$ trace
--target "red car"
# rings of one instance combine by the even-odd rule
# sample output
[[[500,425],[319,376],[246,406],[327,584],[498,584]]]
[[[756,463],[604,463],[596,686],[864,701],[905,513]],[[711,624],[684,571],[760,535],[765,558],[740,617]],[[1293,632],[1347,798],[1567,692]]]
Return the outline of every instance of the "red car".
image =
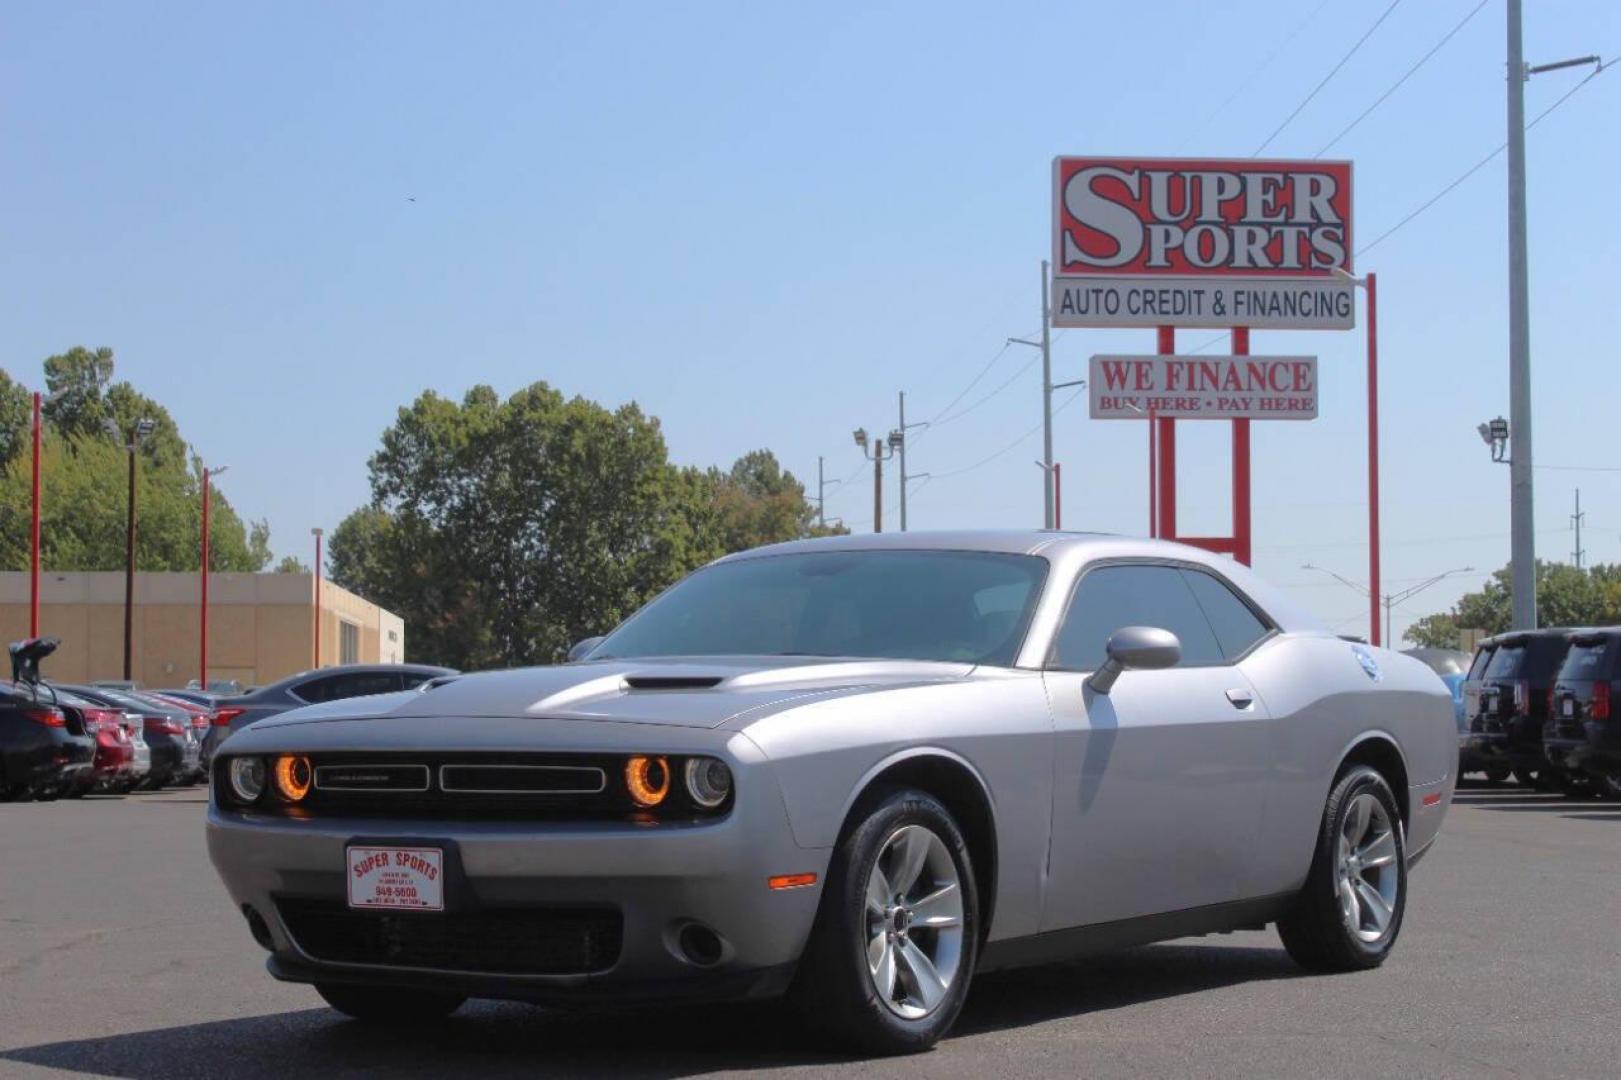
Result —
[[[145,750],[144,742],[138,747],[132,735],[132,727],[123,712],[96,704],[66,692],[57,692],[57,707],[79,714],[86,731],[96,742],[92,770],[82,776],[75,787],[67,793],[70,797],[79,797],[87,793],[127,793],[143,780],[150,768],[149,756],[138,752]]]

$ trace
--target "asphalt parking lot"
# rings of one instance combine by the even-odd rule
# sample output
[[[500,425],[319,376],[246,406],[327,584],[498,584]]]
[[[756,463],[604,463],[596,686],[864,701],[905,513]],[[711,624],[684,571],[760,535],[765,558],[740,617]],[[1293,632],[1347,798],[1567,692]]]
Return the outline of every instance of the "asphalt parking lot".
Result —
[[[1404,934],[1384,969],[1348,976],[1307,976],[1292,966],[1270,931],[1169,943],[1106,958],[988,977],[978,982],[956,1033],[932,1053],[906,1059],[857,1061],[835,1058],[806,1043],[772,1007],[755,1006],[578,1015],[500,1004],[469,1004],[443,1028],[410,1032],[369,1031],[324,1008],[310,989],[275,983],[209,867],[202,837],[203,789],[0,808],[0,1076],[88,1075],[145,1078],[204,1076],[282,1077],[356,1072],[423,1077],[599,1074],[671,1077],[750,1071],[875,1076],[1615,1076],[1621,1037],[1621,802],[1578,802],[1506,788],[1461,790],[1436,850],[1415,872]]]

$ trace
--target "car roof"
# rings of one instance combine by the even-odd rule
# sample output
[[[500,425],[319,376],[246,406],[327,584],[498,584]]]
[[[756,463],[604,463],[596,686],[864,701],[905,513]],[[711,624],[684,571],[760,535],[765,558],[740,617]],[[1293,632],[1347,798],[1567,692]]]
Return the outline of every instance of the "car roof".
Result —
[[[1098,532],[1028,529],[1024,530],[965,530],[854,534],[798,540],[755,548],[722,557],[710,565],[772,556],[820,552],[902,550],[925,551],[960,551],[1041,556],[1053,564],[1056,573],[1072,574],[1085,564],[1100,559],[1151,559],[1189,563],[1204,567],[1223,577],[1262,608],[1284,632],[1327,635],[1326,627],[1288,596],[1233,559],[1191,545]]]
[[[358,664],[334,665],[302,671],[271,683],[232,697],[267,697],[279,692],[302,685],[315,679],[347,674],[383,674],[400,673],[419,674],[431,677],[460,674],[454,669],[434,665],[407,663]]]

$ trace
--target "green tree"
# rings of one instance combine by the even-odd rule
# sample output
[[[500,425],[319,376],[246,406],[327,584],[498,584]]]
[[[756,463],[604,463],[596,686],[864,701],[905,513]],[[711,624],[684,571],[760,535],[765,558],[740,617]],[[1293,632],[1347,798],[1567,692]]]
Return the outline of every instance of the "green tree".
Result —
[[[1603,564],[1580,570],[1568,564],[1538,561],[1536,568],[1537,592],[1537,621],[1539,626],[1575,626],[1621,623],[1621,565]],[[1411,626],[1405,636],[1408,641],[1424,647],[1457,648],[1461,629],[1479,629],[1493,635],[1507,630],[1511,626],[1512,579],[1511,568],[1505,567],[1493,573],[1480,590],[1465,594],[1450,611],[1428,615]]]
[[[141,441],[137,465],[137,568],[143,570],[198,570],[201,550],[200,464],[192,459],[174,421],[165,408],[124,382],[112,383],[113,351],[78,347],[44,361],[46,386],[54,398],[44,408],[45,427],[41,459],[41,554],[46,568],[65,571],[122,569],[125,564],[129,458],[125,446],[139,419],[152,420],[152,432]],[[0,569],[22,569],[28,566],[31,490],[29,442],[32,412],[27,392],[5,372],[0,372],[0,454],[10,453],[0,464]],[[210,567],[222,571],[256,571],[271,561],[267,522],[243,522],[222,490],[211,491]]]
[[[274,566],[274,572],[289,574],[311,574],[311,568],[296,556],[289,555],[284,557]]]
[[[801,486],[765,451],[745,457],[728,473],[671,466],[658,423],[632,404],[611,410],[537,382],[502,401],[489,386],[473,387],[458,404],[428,391],[401,412],[369,464],[373,501],[346,518],[330,537],[330,566],[333,580],[402,615],[410,626],[410,655],[467,669],[552,661],[578,639],[605,631],[682,574],[735,547],[807,535],[810,517]]]

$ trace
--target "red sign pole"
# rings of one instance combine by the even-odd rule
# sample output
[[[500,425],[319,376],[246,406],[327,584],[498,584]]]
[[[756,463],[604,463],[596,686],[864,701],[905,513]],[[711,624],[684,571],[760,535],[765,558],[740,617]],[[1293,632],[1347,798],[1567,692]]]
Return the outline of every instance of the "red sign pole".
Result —
[[[1177,535],[1176,490],[1176,435],[1174,418],[1158,418],[1151,426],[1156,426],[1159,446],[1157,468],[1158,478],[1158,508],[1157,535],[1174,541]],[[1157,327],[1158,353],[1162,355],[1173,355],[1175,350],[1175,327]]]
[[[208,592],[209,558],[209,471],[205,465],[202,470],[201,516],[200,642],[198,687],[205,692],[208,687],[207,673],[208,651]]]
[[[36,392],[32,396],[32,485],[30,592],[30,638],[39,637],[40,576],[41,558],[41,444],[42,440],[41,421],[42,395]]]
[[[1149,413],[1148,433],[1149,439],[1149,535],[1153,538],[1159,537],[1157,501],[1157,410],[1150,408]]]
[[[1251,487],[1250,418],[1232,420],[1232,465],[1233,483],[1232,504],[1234,559],[1245,565],[1252,565],[1251,538]],[[1250,332],[1248,327],[1235,327],[1232,332],[1232,348],[1235,356],[1248,356],[1250,351]]]
[[[1370,642],[1376,646],[1382,645],[1380,629],[1381,569],[1379,501],[1378,396],[1377,310],[1376,275],[1370,272],[1365,279],[1367,298],[1367,357],[1369,545],[1370,617]]]

